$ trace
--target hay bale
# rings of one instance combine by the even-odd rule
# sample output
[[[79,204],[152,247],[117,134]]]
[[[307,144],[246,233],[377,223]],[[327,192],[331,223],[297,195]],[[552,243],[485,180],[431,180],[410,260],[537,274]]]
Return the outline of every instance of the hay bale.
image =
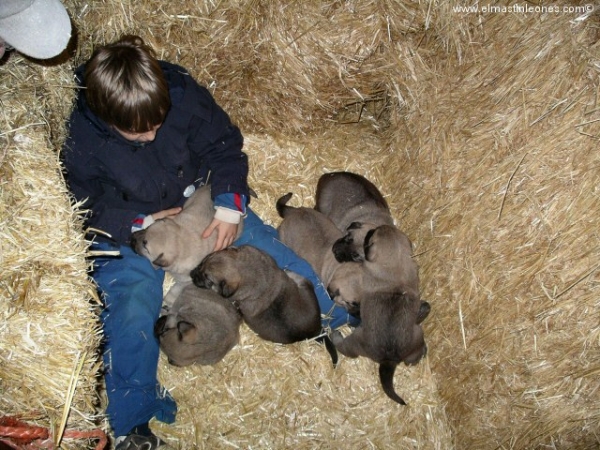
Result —
[[[430,354],[418,367],[398,369],[395,385],[409,403],[408,409],[391,405],[380,391],[373,362],[345,358],[334,372],[321,346],[313,342],[282,347],[261,341],[244,328],[241,343],[217,366],[177,369],[161,361],[160,378],[180,403],[179,420],[172,426],[152,423],[157,431],[180,448],[251,447],[350,448],[597,448],[599,432],[600,334],[598,319],[598,158],[598,16],[575,11],[560,13],[457,13],[457,1],[275,2],[130,2],[106,1],[66,3],[79,30],[79,44],[72,66],[86,60],[95,44],[111,41],[124,32],[137,33],[156,47],[160,57],[181,63],[209,88],[244,131],[251,167],[250,182],[259,195],[251,205],[269,224],[278,224],[273,202],[284,192],[293,191],[295,204],[312,205],[317,177],[327,171],[349,169],[367,176],[382,188],[397,222],[413,241],[425,297],[434,307],[424,326]],[[44,70],[52,119],[47,134],[60,143],[69,79],[64,73]],[[31,226],[22,240],[37,244],[27,249],[28,263],[41,254]],[[2,406],[19,393],[3,381]],[[13,113],[27,118],[32,108],[11,102]],[[81,237],[74,227],[68,239],[82,253]],[[78,278],[84,279],[84,266],[74,258]],[[3,202],[10,202],[6,183],[2,184]],[[81,304],[90,298],[84,281]],[[18,292],[28,292],[26,283],[16,282]],[[28,123],[44,122],[39,112]],[[25,344],[13,353],[29,353]],[[25,223],[36,223],[30,214]]]
[[[232,114],[246,132],[265,133],[286,137],[307,132],[331,122],[356,122],[362,110],[372,108],[363,115],[380,114],[388,104],[391,90],[402,90],[406,73],[414,75],[416,62],[398,57],[408,51],[407,47],[394,45],[399,40],[413,41],[412,32],[425,27],[428,11],[416,2],[386,1],[343,2],[304,4],[300,2],[202,2],[191,0],[183,2],[148,1],[123,4],[112,1],[79,4],[74,11],[81,28],[81,55],[86,56],[93,44],[111,41],[125,31],[140,34],[157,49],[160,57],[183,65],[212,90],[225,109]]]
[[[437,67],[436,76],[424,81],[422,88],[426,93],[403,129],[391,139],[409,154],[410,168],[397,189],[402,193],[396,204],[403,212],[409,233],[418,244],[417,253],[427,296],[435,295],[433,320],[425,325],[432,347],[429,360],[442,388],[440,394],[447,403],[457,441],[465,448],[535,448],[552,445],[556,448],[596,448],[598,444],[599,371],[598,320],[598,237],[595,231],[598,206],[597,96],[598,83],[597,16],[575,19],[567,14],[507,16],[485,15],[480,26],[472,30],[477,45],[470,45],[471,57],[452,58]]]
[[[46,68],[32,63],[15,54],[0,66],[0,101],[2,105],[0,142],[0,418],[21,417],[29,423],[51,430],[55,445],[64,437],[65,448],[73,444],[72,431],[85,432],[99,427],[97,390],[99,370],[98,353],[100,334],[94,305],[97,300],[94,289],[87,278],[86,245],[83,238],[80,219],[71,206],[58,161],[56,149],[49,138],[59,116],[61,125],[69,108],[72,90],[64,89],[70,82],[71,76],[67,68]]]

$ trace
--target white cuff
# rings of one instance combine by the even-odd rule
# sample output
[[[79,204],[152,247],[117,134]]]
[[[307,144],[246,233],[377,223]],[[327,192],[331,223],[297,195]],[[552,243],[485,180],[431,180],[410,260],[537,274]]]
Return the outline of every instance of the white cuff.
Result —
[[[143,219],[142,229],[146,229],[147,228],[155,222],[155,221],[152,215],[148,215]]]
[[[214,217],[214,218],[223,222],[234,224],[239,224],[241,220],[242,214],[241,212],[237,211],[227,208],[218,206],[220,207],[216,207],[216,211]]]

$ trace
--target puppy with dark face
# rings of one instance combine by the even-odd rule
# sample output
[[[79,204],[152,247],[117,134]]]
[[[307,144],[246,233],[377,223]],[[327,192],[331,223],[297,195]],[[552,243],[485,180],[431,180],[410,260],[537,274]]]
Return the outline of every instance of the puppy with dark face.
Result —
[[[352,314],[358,313],[361,294],[365,282],[364,271],[359,263],[341,263],[337,261],[331,250],[333,244],[344,236],[330,219],[315,209],[302,207],[298,208],[286,205],[293,194],[289,193],[277,200],[276,208],[283,220],[279,226],[278,231],[281,241],[312,266],[329,292],[333,301],[345,308]]]
[[[212,233],[208,238],[202,239],[202,233],[212,221],[214,216],[214,206],[211,197],[209,185],[205,185],[197,190],[185,203],[181,212],[175,216],[158,220],[147,228],[132,234],[131,245],[134,251],[140,255],[145,257],[157,268],[161,268],[172,275],[176,282],[165,297],[164,302],[167,307],[173,303],[182,289],[181,282],[191,281],[189,274],[214,248],[217,237],[216,233]],[[244,225],[240,222],[237,238],[241,233]]]
[[[388,397],[400,404],[405,405],[404,400],[395,392],[393,384],[394,373],[397,365],[403,362],[408,365],[417,363],[427,352],[422,329],[420,324],[428,315],[431,306],[426,302],[421,302],[414,292],[390,292],[383,291],[364,297],[361,306],[361,324],[345,339],[339,331],[334,331],[331,338],[338,351],[347,356],[353,358],[361,356],[367,357],[379,364],[379,376],[384,391]]]
[[[262,338],[277,343],[287,344],[319,336],[322,330],[319,305],[312,284],[304,278],[294,273],[281,270],[271,256],[256,247],[245,245],[238,247],[232,247],[209,254],[191,273],[191,278],[196,286],[212,289],[236,305],[247,325]]]
[[[170,364],[178,366],[185,366],[193,364],[210,365],[217,363],[239,342],[239,329],[242,319],[236,308],[228,301],[224,299],[212,290],[198,288],[190,282],[183,283],[181,291],[168,313],[160,317],[156,323],[154,331],[159,341],[161,350],[167,355]]]

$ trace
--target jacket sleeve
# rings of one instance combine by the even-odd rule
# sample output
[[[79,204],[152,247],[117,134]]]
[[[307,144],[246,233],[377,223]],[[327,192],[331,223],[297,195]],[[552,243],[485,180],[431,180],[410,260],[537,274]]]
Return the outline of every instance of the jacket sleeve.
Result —
[[[71,117],[69,135],[62,149],[61,156],[65,171],[65,178],[68,186],[78,204],[79,209],[85,212],[85,226],[99,229],[109,234],[120,243],[127,243],[130,238],[132,225],[139,211],[108,207],[102,200],[104,196],[107,185],[101,181],[107,179],[100,165],[94,162],[90,148],[99,144],[85,137],[92,134],[85,132],[85,126],[81,127],[75,112]]]
[[[239,128],[231,122],[230,117],[216,102],[207,89],[199,85],[188,76],[187,93],[203,110],[202,114],[194,115],[190,125],[194,131],[190,132],[190,149],[206,166],[210,171],[211,192],[213,199],[221,194],[232,193],[242,194],[247,199],[249,195],[247,182],[248,170],[248,157],[243,151],[243,137]]]
[[[214,207],[216,211],[214,217],[224,222],[238,224],[245,215],[246,211],[247,200],[245,196],[237,193],[229,193],[225,194],[221,194],[215,197],[214,202]]]

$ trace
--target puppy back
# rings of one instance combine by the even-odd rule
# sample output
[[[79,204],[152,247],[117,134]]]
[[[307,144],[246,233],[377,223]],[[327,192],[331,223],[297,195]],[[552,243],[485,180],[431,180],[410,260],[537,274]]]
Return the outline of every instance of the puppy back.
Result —
[[[370,181],[364,177],[355,173],[349,172],[333,172],[321,176],[317,184],[316,197],[316,204],[315,208],[327,215],[334,213],[341,213],[346,210],[361,203],[368,203],[384,211],[389,212],[389,207],[385,199],[377,187]]]
[[[392,361],[401,362],[418,347],[419,348],[424,345],[422,330],[415,330],[419,322],[420,301],[411,294],[400,292],[380,292],[365,296],[361,304],[361,318],[366,340],[371,350],[370,358],[377,362],[386,361]]]

